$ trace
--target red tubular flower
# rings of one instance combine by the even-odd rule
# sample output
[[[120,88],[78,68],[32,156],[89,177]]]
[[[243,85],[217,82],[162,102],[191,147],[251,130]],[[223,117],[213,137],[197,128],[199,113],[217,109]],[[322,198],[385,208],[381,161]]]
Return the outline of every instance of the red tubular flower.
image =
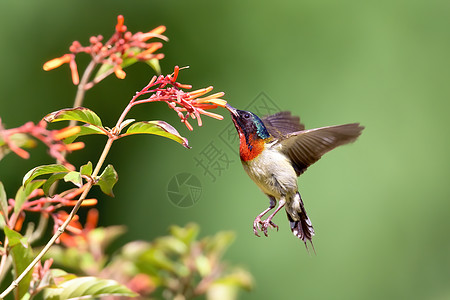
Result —
[[[123,79],[126,75],[122,64],[124,58],[135,58],[139,61],[147,61],[153,59],[161,60],[164,56],[162,53],[153,53],[162,47],[162,44],[158,42],[146,42],[153,38],[158,38],[167,41],[168,39],[162,33],[166,30],[166,26],[160,26],[146,33],[139,32],[134,34],[127,30],[127,26],[124,25],[124,18],[122,14],[117,17],[117,22],[114,33],[109,40],[103,43],[103,36],[99,35],[90,37],[89,42],[89,46],[83,47],[78,41],[74,41],[69,48],[71,53],[63,55],[64,56],[49,61],[45,63],[43,68],[47,71],[58,67],[65,63],[69,63],[72,76],[72,80],[75,85],[79,84],[80,80],[75,59],[75,55],[79,53],[88,53],[96,64],[109,66],[102,73],[95,76],[93,80],[85,83],[84,89],[88,89],[114,72],[117,78]]]
[[[16,144],[17,137],[25,134],[43,142],[49,149],[50,155],[61,162],[63,164],[70,169],[75,169],[72,165],[68,163],[63,154],[65,152],[70,152],[84,148],[84,143],[80,142],[69,144],[65,144],[61,140],[77,134],[81,129],[78,127],[69,127],[59,130],[48,130],[46,127],[48,123],[44,121],[40,122],[36,125],[32,122],[28,122],[20,127],[8,129],[4,129],[1,125],[1,119],[0,122],[0,136],[7,148],[21,157],[25,159],[29,158],[29,153],[20,147],[27,147],[34,146],[35,140],[27,137],[27,144]]]
[[[177,65],[172,74],[165,76],[153,77],[149,84],[139,92],[136,95],[131,101],[131,106],[143,103],[162,101],[167,103],[170,108],[176,111],[181,120],[189,130],[193,130],[192,125],[188,122],[188,118],[197,119],[198,126],[202,125],[201,115],[205,115],[211,117],[221,120],[223,116],[206,111],[207,110],[214,109],[218,107],[225,107],[227,102],[221,98],[225,94],[222,92],[216,93],[202,98],[198,98],[214,90],[212,86],[191,92],[186,92],[182,89],[190,89],[191,85],[182,84],[177,81],[180,69]],[[149,93],[153,93],[150,97],[139,101],[138,98]]]
[[[79,221],[78,217],[76,216],[72,220],[67,227],[67,232],[64,232],[60,237],[60,241],[67,247],[81,248],[85,248],[89,243],[89,233],[96,228],[98,221],[98,209],[93,208],[88,211],[86,222],[84,228]],[[67,218],[69,216],[66,212],[62,211],[54,215],[55,224],[61,225]]]

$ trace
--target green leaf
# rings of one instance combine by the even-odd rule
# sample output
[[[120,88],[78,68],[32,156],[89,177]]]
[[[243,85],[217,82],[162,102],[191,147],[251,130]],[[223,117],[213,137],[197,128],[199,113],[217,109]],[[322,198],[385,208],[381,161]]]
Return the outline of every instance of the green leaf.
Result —
[[[25,186],[21,186],[16,194],[14,207],[14,211],[17,215],[21,210],[23,205],[26,201],[28,196],[36,189],[40,187],[44,184],[45,180],[36,180],[31,182]]]
[[[178,254],[179,255],[183,255],[187,253],[188,253],[189,249],[185,243],[179,239],[173,236],[163,236],[165,237],[161,237],[156,240],[157,246],[160,249],[164,250],[165,252]]]
[[[228,247],[232,244],[235,239],[235,235],[233,232],[229,231],[223,231],[219,232],[213,236],[204,238],[205,246],[205,251],[206,251],[210,254],[217,256],[215,257],[220,257],[224,254]]]
[[[212,269],[212,264],[208,258],[206,256],[202,255],[198,255],[195,259],[194,261],[197,269],[199,273],[202,277],[205,277],[211,273]]]
[[[79,277],[64,282],[60,284],[55,288],[47,288],[44,292],[44,298],[48,300],[84,299],[97,298],[105,296],[117,296],[134,297],[138,295],[126,287],[113,280],[102,279],[94,277]]]
[[[226,285],[239,287],[249,291],[250,290],[252,289],[253,285],[253,278],[251,274],[247,271],[241,268],[234,268],[230,273],[222,277],[215,280],[213,284],[222,284]]]
[[[106,251],[106,248],[115,240],[126,232],[125,226],[110,226],[106,227],[99,227],[89,231],[88,234],[88,239],[92,245],[96,245],[97,249],[102,251]]]
[[[52,175],[47,179],[43,185],[43,190],[45,195],[48,196],[49,196],[49,192],[51,187],[55,182],[64,178],[67,173],[65,172],[61,172],[63,173],[56,173]]]
[[[99,265],[103,265],[101,261],[95,259],[91,253],[86,251],[81,251],[78,249],[73,247],[69,248],[62,247],[58,245],[53,245],[43,258],[48,259],[53,259],[55,265],[63,266],[64,268],[76,273],[84,273],[85,270],[90,270],[94,269]]]
[[[31,262],[33,259],[33,255],[32,250],[27,241],[21,234],[5,226],[4,230],[5,234],[8,239],[9,246],[15,272],[15,277],[21,274]],[[33,268],[31,269],[19,284],[17,289],[15,289],[16,299],[21,299],[27,294],[29,287],[32,275]]]
[[[126,133],[120,136],[125,136],[135,134],[151,134],[166,137],[175,141],[181,144],[185,147],[189,149],[188,140],[180,135],[176,129],[169,124],[163,121],[144,121],[140,122],[137,122],[131,125],[128,129]]]
[[[80,172],[72,171],[71,171],[64,176],[64,180],[67,182],[71,182],[78,187],[81,187],[82,185],[82,178]]]
[[[8,209],[7,196],[3,185],[1,181],[0,184],[0,207],[3,217],[7,222],[8,219]]]
[[[93,167],[91,162],[90,161],[85,165],[81,166],[80,171],[81,175],[90,176],[92,175]]]
[[[114,185],[115,185],[118,180],[118,175],[113,166],[109,164],[98,178],[96,185],[99,185],[102,192],[108,195],[113,197],[114,195],[112,190]]]
[[[105,129],[102,127],[100,128],[93,125],[87,124],[82,125],[84,126],[79,126],[80,128],[80,132],[65,139],[64,138],[64,143],[68,144],[71,143],[79,137],[81,136],[90,135],[94,134],[107,135]],[[103,128],[104,130],[100,129]]]
[[[161,68],[159,62],[159,60],[155,58],[153,59],[152,59],[145,61],[158,75],[161,74]]]
[[[36,167],[31,170],[24,176],[23,181],[23,185],[25,186],[35,178],[38,176],[47,174],[65,172],[67,172],[71,171],[64,166],[59,164],[51,164],[49,165],[44,165]]]
[[[124,58],[121,65],[122,69],[123,69],[134,64],[138,62],[138,60],[134,57],[127,57],[129,58]]]
[[[53,112],[44,117],[44,120],[49,123],[58,121],[71,120],[79,121],[99,127],[102,127],[102,123],[100,118],[92,111],[86,108],[82,107],[78,107],[76,108],[64,109]]]
[[[189,246],[194,242],[198,235],[200,230],[198,225],[194,223],[189,223],[184,227],[180,227],[176,225],[174,225],[170,227],[170,231],[171,235],[177,238],[187,245],[188,246]]]

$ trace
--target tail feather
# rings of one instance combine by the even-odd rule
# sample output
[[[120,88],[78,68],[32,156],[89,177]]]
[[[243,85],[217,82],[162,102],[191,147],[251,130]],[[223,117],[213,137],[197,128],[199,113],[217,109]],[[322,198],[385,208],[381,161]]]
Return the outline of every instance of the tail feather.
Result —
[[[290,223],[290,227],[294,235],[296,236],[304,242],[307,249],[308,249],[307,241],[309,241],[314,251],[314,246],[312,242],[312,238],[315,233],[311,221],[307,215],[300,194],[297,192],[289,206],[290,207],[286,207],[287,216]]]

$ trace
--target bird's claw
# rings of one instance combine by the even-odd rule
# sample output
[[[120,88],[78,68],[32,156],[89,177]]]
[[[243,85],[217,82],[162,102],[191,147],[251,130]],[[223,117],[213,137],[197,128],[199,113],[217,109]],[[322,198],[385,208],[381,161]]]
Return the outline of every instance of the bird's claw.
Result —
[[[270,220],[272,219],[261,220],[260,216],[259,218],[258,216],[254,221],[253,226],[253,230],[255,235],[259,237],[258,230],[264,233],[265,236],[268,237],[268,229],[269,227],[273,228],[279,229],[278,225],[277,225]]]
[[[260,226],[259,228],[261,222],[262,222],[260,217],[258,215],[257,219],[256,217],[253,223],[253,230],[255,235],[259,237],[261,236],[258,234],[258,230],[260,230]]]

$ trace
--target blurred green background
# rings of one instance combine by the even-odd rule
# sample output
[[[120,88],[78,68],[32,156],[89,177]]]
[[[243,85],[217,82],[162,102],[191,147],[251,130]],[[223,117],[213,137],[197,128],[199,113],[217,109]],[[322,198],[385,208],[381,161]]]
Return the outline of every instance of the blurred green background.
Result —
[[[204,126],[189,133],[165,104],[143,106],[131,112],[131,117],[142,120],[162,119],[172,123],[190,141],[191,151],[160,137],[136,136],[116,142],[107,160],[117,168],[120,179],[115,188],[116,198],[100,197],[101,225],[126,224],[130,230],[122,242],[138,239],[149,240],[166,233],[171,224],[183,225],[194,220],[201,226],[203,236],[222,230],[236,231],[237,238],[225,259],[247,268],[256,278],[253,292],[240,294],[242,299],[450,299],[450,206],[449,171],[450,133],[448,124],[450,88],[450,2],[433,0],[375,1],[100,1],[75,1],[1,1],[0,6],[0,61],[0,116],[8,128],[18,126],[29,120],[37,121],[49,112],[71,106],[75,92],[67,65],[49,73],[42,70],[43,62],[66,53],[73,39],[87,45],[89,35],[111,35],[118,14],[125,15],[125,23],[131,31],[146,31],[164,23],[169,41],[161,50],[167,56],[161,62],[163,73],[170,73],[175,65],[191,67],[180,74],[180,80],[197,88],[214,85],[216,91],[226,91],[225,99],[238,108],[247,107],[262,92],[281,109],[287,109],[300,116],[308,128],[359,121],[367,127],[357,143],[330,152],[299,179],[300,191],[316,231],[314,241],[317,255],[308,255],[302,242],[293,236],[283,212],[273,220],[281,227],[279,232],[271,231],[269,238],[255,238],[251,228],[254,217],[268,205],[268,200],[245,174],[234,151],[223,145],[218,136],[231,123],[226,111],[224,121],[204,118]],[[88,93],[85,105],[98,113],[106,125],[113,125],[130,98],[149,81],[154,72],[147,65],[136,65],[127,69],[127,79],[121,80],[111,77]],[[14,195],[25,172],[38,164],[52,162],[41,145],[27,162],[12,154],[0,162],[0,176],[10,196]],[[201,181],[202,193],[198,202],[190,208],[179,208],[169,202],[166,187],[172,177],[183,172],[194,174]],[[212,140],[232,161],[213,181],[194,161]],[[97,160],[105,140],[88,136],[86,149],[69,157],[76,165]],[[80,70],[89,59],[85,56],[77,59]]]

